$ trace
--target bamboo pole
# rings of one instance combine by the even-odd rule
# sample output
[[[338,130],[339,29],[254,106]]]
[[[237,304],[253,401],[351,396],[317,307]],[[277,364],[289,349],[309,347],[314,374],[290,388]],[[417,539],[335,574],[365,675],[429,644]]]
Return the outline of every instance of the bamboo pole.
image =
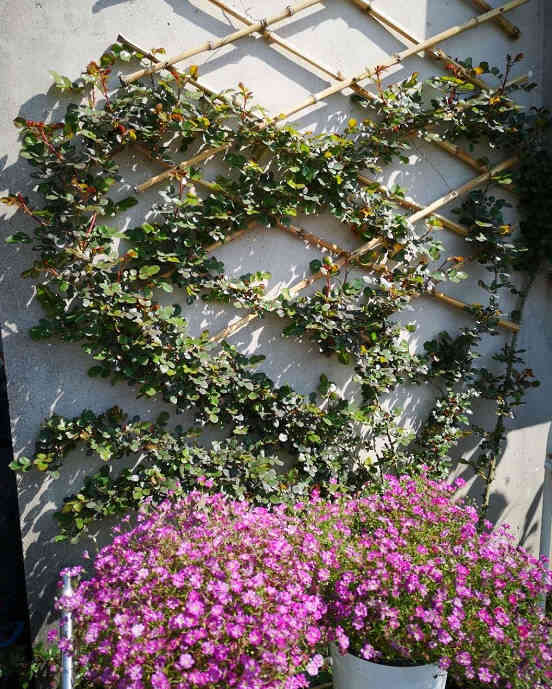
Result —
[[[178,76],[183,78],[191,83],[199,89],[211,96],[221,100],[227,100],[225,97],[190,75],[178,72],[175,68],[174,71]],[[155,54],[140,47],[119,33],[117,37],[117,41],[126,45],[135,51],[146,57],[154,63],[158,64],[162,62]],[[126,83],[124,77],[120,77],[124,85]]]
[[[433,215],[436,210],[446,205],[453,200],[468,193],[474,189],[488,181],[491,181],[493,176],[513,167],[518,161],[518,157],[511,157],[484,173],[470,180],[456,189],[454,189],[425,207],[422,207],[407,218],[412,225],[421,220]],[[373,239],[372,242],[377,242],[371,249],[380,247],[386,242],[383,238]]]
[[[478,161],[462,149],[457,145],[445,140],[439,140],[434,142],[441,148],[452,156],[463,162],[474,169],[482,173],[488,169],[486,165]]]
[[[493,167],[492,169],[470,180],[456,189],[451,191],[427,206],[414,213],[409,219],[412,224],[434,213],[434,211],[446,205],[451,201],[459,197],[468,193],[479,186],[492,179],[492,177],[506,170],[511,168],[517,164],[518,158],[514,156]]]
[[[302,228],[292,225],[286,225],[277,221],[276,225],[279,229],[290,234],[298,239],[303,240],[311,244],[327,250],[337,256],[345,256],[351,253],[335,244],[306,231]]]
[[[515,40],[521,35],[520,29],[503,16],[499,16],[494,21],[509,37]],[[493,9],[486,0],[471,0],[471,4],[483,12]]]
[[[427,293],[438,300],[450,306],[452,306],[461,310],[471,312],[472,306],[460,300],[433,289]],[[519,324],[509,320],[499,319],[498,322],[498,326],[506,330],[513,332],[519,332],[520,328]]]
[[[279,221],[275,223],[280,229],[330,251],[337,251],[338,255],[347,252],[338,248],[335,244],[322,239],[294,225],[285,225]],[[422,205],[410,199],[391,194],[387,188],[377,182],[358,173],[358,180],[365,186],[375,187],[395,203],[409,210],[419,211],[423,209]],[[438,221],[440,225],[462,237],[466,237],[469,233],[468,228],[440,214],[434,213],[430,216]],[[254,226],[256,221],[252,222],[246,230],[240,230],[223,240],[211,245],[207,248],[208,252],[228,242],[237,239]],[[175,169],[169,163],[154,157],[147,148],[135,143],[134,147],[151,160],[171,169]],[[203,179],[194,179],[194,183],[212,192],[222,191],[220,187]]]
[[[425,293],[421,293],[417,296],[429,296],[440,302],[448,305],[465,312],[471,313],[473,306],[458,299],[445,294],[435,289],[432,289]],[[210,342],[218,342],[235,333],[257,318],[259,314],[251,313],[226,327],[211,338]],[[504,319],[499,319],[497,323],[499,327],[512,332],[519,332],[520,327],[517,323]],[[294,295],[301,291],[314,282],[312,278],[316,278],[316,275],[301,281],[290,289],[290,293]],[[349,252],[335,245],[329,249],[333,254],[337,255],[346,262],[350,260],[353,252]],[[367,265],[361,265],[358,267],[365,270],[381,272],[385,270],[384,266],[376,264],[371,264]],[[315,241],[311,242],[322,246],[326,246],[325,241],[312,235],[311,236]],[[301,238],[302,233],[293,231],[290,233],[299,238]]]
[[[258,317],[258,313],[250,313],[235,322],[230,324],[210,338],[210,342],[218,342],[234,334]],[[456,298],[447,295],[435,289],[433,289],[417,296],[429,296],[445,304],[466,312],[471,313],[473,306]],[[335,245],[327,247],[327,243],[313,235],[310,236],[314,239],[312,243],[329,248],[332,253],[340,257],[336,265],[340,267],[353,259],[355,252],[350,252]],[[318,273],[297,283],[289,290],[292,295],[296,294],[317,281],[323,274]],[[519,332],[519,325],[509,320],[499,319],[498,326],[512,332]],[[362,265],[357,266],[365,270],[381,272],[386,269],[383,265],[374,264]],[[302,231],[297,232],[294,227],[291,233],[298,238],[302,238]]]
[[[437,138],[433,138],[429,141],[434,145],[458,160],[466,164],[473,169],[479,172],[483,172],[489,168],[481,163],[468,153],[457,145],[453,144],[448,141]],[[371,101],[376,101],[377,97],[370,92],[366,91]],[[409,136],[414,136],[417,132],[416,131],[409,133]],[[370,122],[374,122],[371,119]]]
[[[476,159],[459,146],[448,141],[437,138],[432,138],[430,141],[431,143],[458,160],[459,160],[478,172],[482,173],[488,170],[487,166]],[[378,97],[373,93],[366,91],[369,100],[374,102],[378,100]],[[510,192],[517,193],[510,185],[503,184],[508,187]],[[411,131],[408,136],[414,136],[417,132],[415,131]],[[522,77],[518,80],[526,80],[528,77]]]
[[[340,257],[333,265],[339,270],[346,264],[355,260],[380,245],[380,239],[375,240],[371,240],[352,252],[348,252]],[[222,330],[210,338],[209,342],[217,342],[237,332],[250,322],[257,318],[258,314],[254,313],[250,313]],[[318,272],[296,283],[293,287],[289,288],[289,293],[294,296],[315,282],[326,276],[326,272],[319,271]]]
[[[417,211],[421,210],[423,206],[412,200],[396,195],[391,194],[387,188],[373,180],[370,179],[359,173],[358,178],[361,183],[366,186],[372,186],[377,185],[378,189],[387,195],[395,203],[407,209]],[[460,236],[465,237],[469,234],[468,228],[446,217],[434,212],[431,216],[437,220],[439,224]]]
[[[351,0],[354,4],[367,13],[387,29],[399,34],[408,41],[415,44],[422,42],[380,11],[375,9],[369,0]],[[430,49],[425,52],[437,62],[451,64],[467,80],[486,90],[490,90],[491,86],[483,80],[472,74],[462,65],[456,61],[441,49]],[[457,159],[465,163],[473,169],[482,173],[489,169],[485,165],[479,162],[460,147],[445,140],[435,139],[431,142]],[[366,91],[363,95],[369,100],[377,101],[378,97],[370,92]],[[493,9],[487,5],[487,10]]]
[[[135,187],[135,191],[140,192],[145,191],[160,182],[168,178],[178,170],[185,170],[197,163],[207,159],[229,148],[231,143],[212,149],[208,149],[176,166],[171,167],[161,173],[150,178],[141,184]],[[433,142],[454,157],[464,162],[474,169],[480,171],[484,174],[488,173],[488,168],[480,163],[458,146],[445,141],[436,140]],[[432,214],[440,220],[445,227],[463,235],[462,231],[458,232],[458,225],[440,215]],[[363,180],[365,184],[374,184],[371,181],[359,174],[359,179]],[[401,205],[405,205],[407,202],[399,197],[394,197],[397,202]],[[527,80],[528,76],[522,76],[515,80],[518,83]],[[515,191],[510,188],[509,191]]]
[[[432,47],[437,44],[467,31],[528,2],[530,0],[512,0],[500,7],[475,17],[464,24],[459,26],[454,26],[394,55],[383,64],[368,68],[356,75],[326,88],[315,94],[293,108],[280,115],[278,119],[286,119],[292,115],[340,91],[356,82],[365,80],[373,76],[377,75],[417,53]]]
[[[224,245],[241,238],[245,235],[257,228],[258,222],[256,221],[251,221],[245,228],[238,230],[224,238],[225,239],[213,243],[205,248],[205,251],[209,253]]]
[[[365,186],[377,186],[378,190],[384,193],[395,203],[409,210],[425,214],[418,218],[434,217],[440,225],[462,237],[466,237],[469,232],[468,228],[450,219],[435,212],[426,213],[427,208],[412,200],[391,194],[387,188],[375,181],[368,178],[362,174],[358,174],[359,181]],[[469,181],[458,189],[451,192],[435,202],[440,207],[463,193],[467,193],[497,174],[513,166],[517,162],[517,158],[511,158]],[[169,164],[152,156],[148,149],[138,144],[134,144],[136,148],[149,158],[168,168],[167,172],[171,173],[176,169]],[[221,191],[217,185],[198,179],[196,183],[211,191]],[[143,191],[145,184],[151,182],[152,178],[147,182],[134,188],[138,191]],[[308,239],[304,230],[296,230]],[[447,202],[442,200],[448,198]]]
[[[381,25],[387,30],[399,35],[411,44],[418,44],[422,42],[406,29],[398,24],[382,12],[374,8],[371,1],[365,0],[352,0],[353,3]],[[468,70],[441,49],[428,48],[425,52],[428,57],[440,63],[445,63],[453,65],[460,74],[469,81],[477,85],[483,89],[489,89],[490,87],[486,82],[475,75],[470,74]]]
[[[346,250],[338,248],[336,244],[323,239],[295,225],[286,225],[276,220],[275,225],[280,229],[298,238],[337,254],[338,255],[349,253]],[[259,224],[257,220],[253,220],[244,228],[236,231],[225,238],[206,247],[206,251],[210,252],[230,242],[240,238],[254,229]],[[233,199],[234,198],[218,185],[201,178],[193,179],[193,184],[196,184],[211,192],[221,192]],[[151,160],[172,169],[171,165],[160,159],[154,157],[148,149],[139,144],[134,144],[134,147]],[[383,187],[382,190],[387,191]]]
[[[269,18],[262,19],[244,28],[234,32],[220,39],[208,41],[197,47],[180,53],[166,60],[147,68],[142,69],[123,78],[124,82],[127,84],[131,83],[142,77],[155,73],[186,59],[202,52],[216,49],[234,42],[257,31],[261,31],[272,25],[296,14],[316,4],[319,4],[321,0],[304,0],[293,6],[289,6],[279,13]]]
[[[204,161],[220,152],[227,150],[229,148],[229,144],[225,144],[218,147],[205,150],[189,159],[182,162],[178,165],[167,170],[152,177],[141,184],[136,186],[135,189],[138,192],[143,192],[155,185],[157,183],[171,176],[177,171],[184,171],[196,164]]]
[[[198,79],[188,74],[179,72],[174,68],[174,72],[181,78],[199,90],[205,93],[214,99],[233,105],[232,99],[227,96],[223,93],[218,92]],[[157,56],[150,52],[145,50],[129,40],[120,33],[117,38],[118,41],[125,44],[129,47],[145,56],[158,65],[161,61]],[[247,116],[258,122],[262,122],[263,118],[259,115],[248,111]],[[120,80],[124,83],[123,76]]]

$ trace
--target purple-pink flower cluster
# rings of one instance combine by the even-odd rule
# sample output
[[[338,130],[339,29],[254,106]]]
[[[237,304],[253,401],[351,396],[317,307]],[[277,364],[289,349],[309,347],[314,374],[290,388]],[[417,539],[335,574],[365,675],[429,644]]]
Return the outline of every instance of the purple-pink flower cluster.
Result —
[[[411,664],[437,663],[456,679],[509,689],[543,689],[552,685],[552,626],[538,602],[552,590],[552,579],[544,564],[516,545],[507,528],[478,530],[477,510],[453,498],[456,487],[422,478],[387,477],[383,493],[324,499],[314,493],[309,501],[289,507],[258,508],[217,495],[193,493],[184,499],[164,501],[153,516],[141,515],[135,529],[120,535],[95,559],[95,576],[80,583],[72,596],[59,598],[59,608],[72,610],[75,622],[75,661],[89,683],[115,689],[184,689],[230,687],[238,689],[298,689],[308,684],[303,671],[316,676],[331,640],[341,649],[375,662]]]
[[[330,511],[333,515],[326,528],[329,550],[338,563],[322,591],[328,606],[330,634],[342,653],[350,652],[375,662],[437,663],[453,677],[511,689],[534,689],[552,686],[552,626],[538,603],[552,590],[552,579],[543,562],[536,559],[517,546],[506,527],[490,532],[490,524],[479,532],[477,510],[453,499],[455,487],[427,479],[397,478],[388,476],[386,489],[382,494],[341,501],[340,512],[321,501],[307,506],[308,524],[322,524]]]
[[[80,583],[71,597],[60,597],[59,608],[73,610],[75,634],[75,660],[89,682],[119,689],[183,689],[226,686],[241,689],[275,689],[283,686],[293,689],[308,685],[302,670],[316,674],[323,659],[315,650],[324,632],[325,606],[317,590],[315,558],[301,557],[301,534],[283,506],[270,511],[238,502],[232,502],[219,495],[209,496],[193,493],[183,500],[163,502],[152,517],[142,517],[134,530],[119,536],[96,557],[94,577]]]

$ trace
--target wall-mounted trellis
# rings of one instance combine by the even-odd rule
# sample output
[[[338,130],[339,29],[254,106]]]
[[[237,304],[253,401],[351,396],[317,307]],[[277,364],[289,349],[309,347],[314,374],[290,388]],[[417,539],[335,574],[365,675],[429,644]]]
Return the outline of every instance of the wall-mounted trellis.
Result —
[[[54,125],[21,120],[25,154],[36,167],[46,206],[35,211],[20,194],[5,199],[39,222],[34,240],[19,234],[13,241],[33,241],[42,256],[26,274],[38,280],[38,295],[48,317],[33,330],[34,337],[78,341],[98,362],[89,373],[138,386],[139,394],[164,399],[180,412],[195,407],[198,424],[230,429],[232,438],[206,449],[189,444],[198,429],[167,431],[165,415],[153,424],[130,420],[117,408],[100,415],[87,411],[72,420],[54,416],[45,423],[33,461],[21,457],[13,467],[55,471],[79,442],[106,460],[141,450],[146,456],[141,469],[127,469],[114,478],[109,466],[87,479],[83,490],[68,499],[58,515],[64,537],[81,533],[97,517],[125,512],[156,492],[193,486],[199,475],[206,484],[263,500],[281,500],[333,479],[352,488],[388,469],[398,471],[426,462],[437,474],[450,469],[449,451],[467,432],[479,434],[481,453],[467,463],[486,482],[485,509],[504,433],[504,421],[534,381],[528,371],[519,371],[515,340],[521,313],[506,319],[498,308],[498,292],[508,290],[523,302],[546,249],[547,234],[521,227],[531,239],[522,247],[506,241],[512,229],[502,220],[502,203],[477,190],[496,182],[517,193],[527,212],[527,187],[507,174],[521,162],[526,174],[542,128],[520,112],[512,96],[529,78],[509,79],[509,70],[520,58],[508,58],[505,73],[453,59],[437,45],[492,20],[513,39],[520,33],[503,15],[529,0],[514,0],[422,41],[364,0],[352,0],[367,16],[408,46],[385,62],[348,77],[307,54],[269,28],[319,2],[307,0],[257,22],[219,0],[209,0],[246,27],[165,60],[121,36],[97,64],[92,62],[77,82],[56,76],[62,90],[87,90],[89,105],[69,107],[64,123]],[[173,65],[202,52],[213,50],[256,33],[335,82],[276,117],[265,117],[250,109],[247,88],[233,95],[217,93],[199,79],[196,66],[180,72]],[[337,397],[328,379],[321,380],[322,405],[249,370],[258,360],[240,355],[224,341],[253,320],[266,315],[287,318],[286,336],[309,335],[324,351],[355,367],[364,400],[359,408]],[[325,251],[325,260],[311,262],[311,275],[269,298],[265,295],[263,273],[231,282],[212,255],[220,246],[269,225]],[[478,172],[471,180],[424,206],[380,185],[363,171],[400,157],[415,135]],[[100,216],[111,216],[137,201],[112,202],[106,194],[116,181],[114,156],[129,146],[165,169],[134,187],[137,195],[165,181],[170,199],[156,209],[156,220],[122,233],[99,223]],[[427,343],[425,355],[411,355],[397,324],[387,318],[416,296],[426,296],[473,315],[473,323],[455,336],[442,335]],[[186,289],[187,295],[237,304],[249,312],[214,335],[187,336],[179,308],[160,305],[155,290],[172,291],[174,286]],[[375,119],[351,120],[341,135],[304,136],[284,123],[292,116],[349,88]],[[436,381],[442,386],[435,404],[416,436],[400,426],[377,399],[401,383]],[[386,70],[421,52],[453,73],[426,82],[441,95],[428,106],[422,96],[424,84],[414,76],[384,89],[380,79]],[[439,282],[467,277],[459,268],[473,260],[491,270],[489,306],[468,303],[438,290]],[[299,212],[316,213],[329,206],[333,215],[363,240],[355,250],[347,250],[289,221]],[[475,348],[483,336],[498,328],[515,334],[496,357],[507,366],[504,375],[474,368]],[[431,231],[436,227],[454,232],[474,248],[473,258],[451,257],[436,271],[428,267],[442,252]],[[496,400],[498,424],[491,432],[469,423],[470,404],[477,397]],[[493,167],[475,158],[456,142],[463,137],[470,141],[489,140],[508,157]],[[111,63],[135,57],[149,65],[122,78],[123,87],[111,94],[106,86]],[[165,144],[171,134],[181,138],[183,150],[200,137],[200,152],[176,163]],[[227,178],[203,179],[197,166],[220,155],[230,168]],[[465,197],[457,222],[438,213],[441,208]],[[361,270],[373,281],[364,289],[347,278],[349,269]],[[515,286],[507,272],[518,267],[530,273],[522,289]],[[286,474],[277,474],[281,453],[295,456],[295,465]],[[322,279],[326,289],[306,297],[297,295]],[[131,247],[119,255],[111,239],[121,235]],[[183,195],[185,187],[204,189],[205,197]],[[495,88],[482,77],[487,72],[500,78]],[[413,225],[424,220],[427,232],[418,236]],[[105,96],[103,108],[96,107],[95,89]],[[371,78],[377,87],[375,93],[360,84]],[[393,115],[393,98],[400,102],[400,116]],[[333,280],[341,271],[347,274],[342,285]],[[154,75],[164,72],[170,75],[155,82]]]
[[[278,45],[326,75],[343,82],[332,85],[276,118],[282,121],[327,97],[348,87],[355,93],[371,102],[377,101],[378,96],[360,86],[358,82],[381,76],[382,72],[423,50],[428,57],[442,65],[452,65],[459,74],[482,88],[490,88],[487,83],[473,74],[442,50],[433,48],[448,38],[462,33],[485,22],[503,20],[504,13],[527,2],[527,0],[516,0],[496,9],[487,8],[487,12],[458,27],[453,27],[423,41],[419,40],[393,20],[364,0],[353,0],[355,4],[383,27],[414,45],[394,56],[385,64],[367,68],[357,75],[347,78],[340,72],[307,55],[289,41],[281,38],[267,28],[319,3],[321,0],[307,0],[294,6],[288,6],[283,12],[256,22],[221,0],[208,0],[247,26],[216,41],[210,41],[165,60],[161,60],[120,35],[119,40],[151,59],[154,65],[121,78],[126,85],[142,77],[155,73],[203,52],[213,50],[258,32],[271,43]],[[423,208],[414,202],[395,196],[394,200],[402,206],[415,211],[410,218],[411,224],[432,216],[444,227],[462,236],[466,236],[469,230],[435,213],[442,207],[479,187],[516,164],[517,158],[513,157],[490,169],[457,146],[441,139],[432,139],[432,143],[459,160],[465,163],[482,174]],[[340,267],[358,256],[377,247],[377,242],[369,243],[357,251],[354,255],[295,226],[278,223],[278,227],[327,250],[340,257],[336,265]],[[231,143],[217,148],[209,149],[178,165],[178,170],[183,171],[229,149]],[[469,311],[470,305],[432,289],[428,294],[455,308]],[[253,314],[244,318],[218,333],[213,339],[220,340],[235,333],[257,316]],[[167,179],[175,172],[174,167],[136,186],[137,191],[142,192]],[[293,286],[291,292],[296,294],[324,275],[320,273]],[[520,35],[517,27],[500,22],[500,26],[512,37]],[[500,319],[499,325],[515,332],[520,327],[511,321]],[[197,79],[190,79],[193,84],[207,93],[214,94],[213,90]],[[512,83],[525,83],[527,76],[516,78]],[[210,189],[203,179],[193,181]],[[375,183],[361,175],[360,180],[369,184]],[[231,239],[243,236],[242,230]]]

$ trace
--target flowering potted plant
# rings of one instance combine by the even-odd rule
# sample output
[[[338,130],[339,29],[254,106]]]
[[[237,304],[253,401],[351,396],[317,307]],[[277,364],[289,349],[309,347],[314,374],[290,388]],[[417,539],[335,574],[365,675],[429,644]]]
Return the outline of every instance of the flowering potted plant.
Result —
[[[447,673],[464,684],[473,682],[513,689],[534,689],[552,686],[552,626],[539,605],[539,598],[552,589],[552,580],[544,565],[515,544],[506,527],[492,532],[488,523],[478,532],[476,509],[453,500],[454,487],[431,481],[426,476],[419,479],[387,477],[387,488],[382,494],[342,501],[340,515],[334,506],[327,521],[328,506],[322,501],[308,506],[310,528],[325,531],[326,551],[340,565],[336,568],[320,564],[326,592],[336,689],[402,689],[435,689],[444,687]]]
[[[58,607],[73,610],[74,628],[73,652],[77,669],[87,685],[131,689],[189,689],[195,687],[235,687],[239,689],[294,689],[308,685],[302,669],[316,675],[324,659],[313,650],[321,639],[325,605],[315,589],[314,560],[303,556],[298,544],[300,532],[282,507],[270,511],[225,499],[222,495],[209,496],[193,493],[177,502],[168,500],[156,507],[153,516],[141,516],[135,529],[120,535],[96,557],[94,577],[82,580],[71,595],[58,598]]]

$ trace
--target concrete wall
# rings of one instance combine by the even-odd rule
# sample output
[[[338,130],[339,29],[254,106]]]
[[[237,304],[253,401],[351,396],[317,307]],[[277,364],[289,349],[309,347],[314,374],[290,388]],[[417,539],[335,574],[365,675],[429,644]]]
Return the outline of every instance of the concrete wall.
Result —
[[[11,189],[30,193],[29,166],[18,158],[18,142],[10,121],[19,114],[36,120],[60,115],[64,106],[50,88],[49,68],[75,78],[87,62],[98,57],[120,32],[145,49],[162,46],[171,54],[242,27],[205,0],[82,0],[75,4],[59,0],[3,0],[0,59],[4,68],[0,123],[3,136],[0,195]],[[115,403],[145,417],[160,407],[136,399],[131,388],[85,377],[90,360],[75,345],[32,343],[27,332],[40,315],[31,284],[18,277],[31,260],[30,250],[5,247],[1,249],[2,328],[7,366],[14,446],[17,453],[30,453],[40,421],[51,412],[72,415],[87,407],[100,411]],[[552,412],[550,403],[552,338],[552,320],[549,315],[551,285],[543,274],[532,291],[519,344],[526,348],[531,367],[543,382],[511,425],[492,499],[495,518],[513,523],[523,544],[538,550],[543,463]],[[84,476],[99,465],[94,459],[75,456],[56,481],[29,473],[19,485],[28,585],[33,627],[37,631],[47,619],[57,573],[62,566],[78,562],[84,545],[55,545],[52,513],[66,494],[81,485]],[[349,75],[377,63],[403,46],[347,0],[327,0],[274,28],[307,52]],[[328,83],[259,38],[246,38],[237,44],[192,58],[204,80],[217,89],[244,82],[270,113],[279,113]],[[279,382],[287,381],[301,391],[310,392],[324,371],[347,393],[354,393],[348,368],[319,357],[310,345],[280,338],[280,324],[269,319],[241,331],[233,340],[245,353],[262,352],[268,356],[263,368]],[[452,56],[467,57],[503,66],[506,52],[524,52],[526,57],[514,76],[530,69],[540,82],[543,68],[543,1],[535,0],[511,13],[511,18],[522,30],[522,38],[513,44],[495,25],[484,25],[443,45]],[[272,287],[293,283],[308,272],[308,263],[320,253],[277,231],[260,231],[217,252],[232,275],[262,268],[273,272]],[[382,181],[404,185],[415,200],[426,204],[472,177],[472,171],[443,153],[418,144],[412,148],[409,166],[384,171]],[[475,11],[470,3],[462,0],[379,0],[375,4],[422,39],[470,18]],[[469,317],[423,298],[403,318],[421,324],[412,341],[413,347],[441,330],[454,331],[469,321]],[[294,124],[311,132],[339,128],[355,111],[348,97],[338,94],[299,115]],[[297,220],[305,228],[353,249],[355,241],[336,221],[324,216]],[[208,326],[214,332],[235,313],[211,306],[193,308],[189,314],[192,332]],[[389,403],[400,403],[413,423],[428,407],[428,400],[418,389],[399,391]],[[283,0],[234,0],[237,8],[254,18],[276,14],[285,4]],[[429,61],[416,56],[394,70],[386,81],[401,79],[414,70],[426,76],[438,70]],[[146,178],[154,169],[137,160],[129,159],[125,168],[125,182],[131,185]],[[468,284],[446,287],[447,292],[471,301],[482,301],[475,272]],[[139,222],[158,193],[155,189],[135,207],[126,222]],[[6,215],[5,234],[28,228],[25,219]],[[452,253],[460,251],[462,240],[442,234]],[[539,88],[525,102],[539,104],[543,93]],[[501,345],[502,336],[485,345],[491,353]],[[480,415],[489,419],[489,411],[482,409]]]

